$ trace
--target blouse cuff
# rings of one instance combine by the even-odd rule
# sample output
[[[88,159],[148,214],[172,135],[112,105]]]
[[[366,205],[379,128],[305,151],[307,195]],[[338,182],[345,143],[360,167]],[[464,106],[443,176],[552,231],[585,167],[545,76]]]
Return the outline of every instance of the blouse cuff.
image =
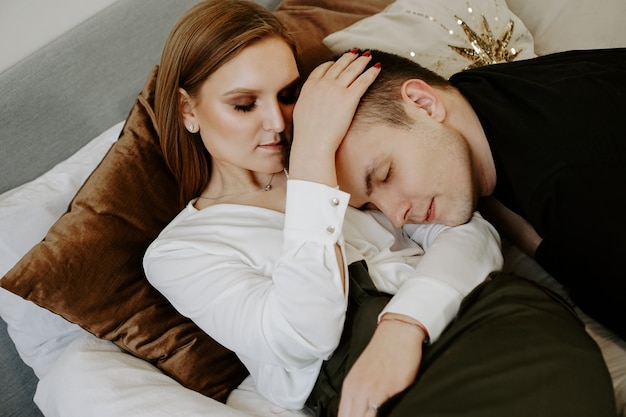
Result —
[[[388,303],[379,316],[379,320],[386,313],[390,312],[409,316],[419,321],[428,331],[431,343],[437,340],[445,328],[457,314],[463,297],[452,287],[437,280],[423,277],[408,280],[404,282],[398,292]]]
[[[289,179],[287,183],[287,189],[284,232],[285,241],[315,241],[326,244],[333,244],[337,242],[342,234],[344,218],[348,205],[350,195],[336,188],[313,182]]]

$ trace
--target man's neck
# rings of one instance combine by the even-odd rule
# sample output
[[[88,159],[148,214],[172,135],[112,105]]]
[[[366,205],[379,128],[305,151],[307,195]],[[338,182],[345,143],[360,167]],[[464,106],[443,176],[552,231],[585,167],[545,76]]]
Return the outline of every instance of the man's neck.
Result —
[[[495,188],[496,182],[496,173],[495,164],[491,150],[483,128],[477,115],[470,104],[457,90],[445,92],[445,98],[447,110],[447,124],[461,133],[466,140],[469,146],[479,194],[479,196],[487,196],[492,194]]]

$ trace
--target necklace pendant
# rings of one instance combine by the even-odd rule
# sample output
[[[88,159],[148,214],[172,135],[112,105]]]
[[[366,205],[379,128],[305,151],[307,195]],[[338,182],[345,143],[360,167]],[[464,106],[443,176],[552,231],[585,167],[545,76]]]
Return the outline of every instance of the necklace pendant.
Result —
[[[266,184],[264,188],[262,189],[265,191],[270,191],[272,188],[271,184]]]

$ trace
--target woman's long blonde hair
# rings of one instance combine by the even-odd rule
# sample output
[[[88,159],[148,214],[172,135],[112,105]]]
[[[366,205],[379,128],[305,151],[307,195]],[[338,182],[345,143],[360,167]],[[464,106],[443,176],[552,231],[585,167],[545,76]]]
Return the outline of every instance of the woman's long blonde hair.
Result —
[[[164,158],[179,184],[181,205],[186,204],[190,199],[199,195],[208,182],[211,170],[211,159],[199,135],[188,132],[184,125],[180,109],[179,88],[183,88],[192,99],[196,99],[203,83],[207,78],[244,48],[262,39],[277,36],[285,40],[291,47],[296,58],[296,46],[283,24],[268,10],[258,4],[244,0],[207,0],[196,5],[182,15],[172,29],[164,46],[157,76],[154,107],[157,127]]]

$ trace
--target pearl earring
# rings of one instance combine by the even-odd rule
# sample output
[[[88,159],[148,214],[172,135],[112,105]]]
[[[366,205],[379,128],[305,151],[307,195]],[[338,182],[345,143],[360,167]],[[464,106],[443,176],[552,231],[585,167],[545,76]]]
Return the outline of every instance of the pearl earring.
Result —
[[[191,133],[195,133],[195,127],[194,125],[190,123],[187,127],[187,130]]]

